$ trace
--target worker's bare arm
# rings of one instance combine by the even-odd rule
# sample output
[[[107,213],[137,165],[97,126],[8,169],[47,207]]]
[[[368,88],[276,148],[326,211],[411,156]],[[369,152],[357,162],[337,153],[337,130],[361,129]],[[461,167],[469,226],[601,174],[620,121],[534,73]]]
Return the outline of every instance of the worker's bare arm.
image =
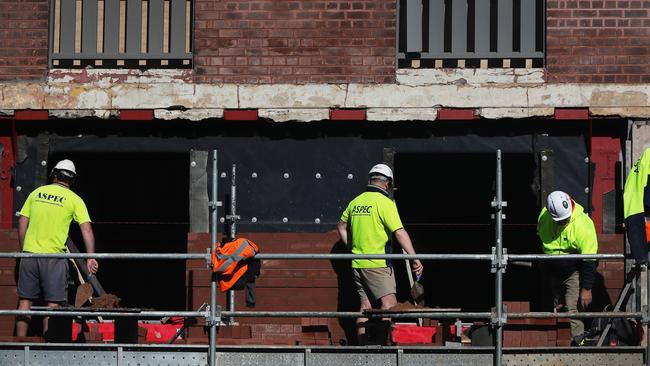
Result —
[[[18,223],[18,238],[21,250],[22,250],[27,229],[29,225],[29,218],[21,215],[19,218]]]
[[[347,246],[349,242],[348,233],[348,226],[347,222],[341,221],[340,220],[337,224],[337,230],[341,239],[342,242]]]
[[[407,254],[416,254],[416,253],[412,244],[410,237],[407,232],[404,228],[400,228],[394,232],[397,241]],[[413,263],[412,268],[413,272],[415,272],[417,276],[420,276],[423,270],[423,266],[420,260],[416,259],[411,263]]]
[[[81,232],[83,238],[87,253],[95,253],[95,241],[91,223],[89,221],[84,223],[80,224],[80,228]],[[98,262],[94,259],[88,259],[87,262],[88,271],[92,273],[96,273],[98,269]]]

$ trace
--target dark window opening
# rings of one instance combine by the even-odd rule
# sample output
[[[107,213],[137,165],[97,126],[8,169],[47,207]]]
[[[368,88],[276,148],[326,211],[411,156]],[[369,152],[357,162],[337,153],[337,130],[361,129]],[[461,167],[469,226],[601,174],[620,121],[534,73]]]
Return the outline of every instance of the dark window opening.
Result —
[[[114,153],[55,153],[50,158],[49,166],[53,166],[59,159],[68,158],[75,163],[78,174],[74,189],[85,201],[92,219],[97,253],[185,253],[189,226],[188,200],[189,180],[189,154],[168,153],[125,154]],[[100,263],[100,271],[97,277],[106,291],[121,297],[123,307],[151,308],[158,310],[185,310],[185,261],[179,260],[102,259]],[[71,227],[70,235],[81,251],[86,251],[78,227],[74,223]]]
[[[398,153],[395,157],[395,197],[402,220],[413,241],[416,251],[423,253],[489,254],[495,243],[494,223],[491,218],[496,166],[495,154]],[[486,261],[427,261],[422,281],[427,290],[426,301],[428,306],[448,308],[460,308],[464,311],[484,311],[494,306],[494,276],[490,274],[490,263]],[[535,172],[534,158],[532,154],[503,154],[503,198],[508,202],[503,230],[504,247],[511,253],[540,253],[540,245],[535,233],[536,221],[540,208],[536,197],[531,188]],[[504,299],[508,301],[525,301],[538,299],[540,280],[535,266],[531,268],[511,265],[504,279]]]

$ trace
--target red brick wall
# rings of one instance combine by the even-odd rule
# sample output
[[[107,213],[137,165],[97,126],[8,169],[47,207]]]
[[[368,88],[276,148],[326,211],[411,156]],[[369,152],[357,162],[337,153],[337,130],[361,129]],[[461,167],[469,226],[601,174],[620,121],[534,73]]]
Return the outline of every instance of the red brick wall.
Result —
[[[646,0],[549,0],[547,4],[547,59],[548,81],[552,83],[573,82],[596,83],[631,83],[650,82],[650,1]]]
[[[48,58],[48,1],[38,0],[28,2],[20,1],[0,0],[0,81],[7,81],[30,80],[43,78],[47,70]]]
[[[237,1],[197,0],[195,11],[195,46],[196,82],[254,83],[342,83],[351,82],[374,83],[392,83],[395,77],[396,0],[343,1],[339,0],[317,1],[273,1],[269,0],[253,1],[241,0]]]

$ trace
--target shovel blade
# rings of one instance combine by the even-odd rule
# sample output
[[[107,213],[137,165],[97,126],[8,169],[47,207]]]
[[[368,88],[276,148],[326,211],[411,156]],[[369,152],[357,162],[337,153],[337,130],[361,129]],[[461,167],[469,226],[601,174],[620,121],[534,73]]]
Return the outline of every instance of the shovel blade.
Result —
[[[411,296],[413,301],[418,304],[423,304],[424,302],[424,287],[420,283],[416,281],[413,285],[410,291]]]
[[[93,289],[90,283],[85,283],[78,286],[75,298],[75,307],[79,308],[85,304],[92,297],[93,293]]]

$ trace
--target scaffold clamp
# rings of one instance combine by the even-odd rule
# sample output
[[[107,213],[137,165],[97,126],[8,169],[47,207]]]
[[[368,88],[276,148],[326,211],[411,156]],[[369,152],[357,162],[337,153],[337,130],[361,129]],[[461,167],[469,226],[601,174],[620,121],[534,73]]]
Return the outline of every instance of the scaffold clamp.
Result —
[[[507,323],[507,308],[505,304],[503,304],[502,307],[501,317],[498,317],[496,310],[496,308],[492,308],[492,313],[491,318],[490,320],[492,325],[496,327],[502,327],[506,325]]]
[[[221,207],[223,205],[221,201],[209,201],[208,203],[208,207],[211,209],[216,209],[217,207]]]
[[[502,248],[501,260],[499,261],[497,257],[497,254],[496,247],[492,247],[491,268],[491,273],[496,273],[499,269],[503,269],[503,272],[505,272],[507,266],[508,258],[507,252],[507,248]]]
[[[215,315],[213,319],[211,316],[211,310],[212,310],[210,305],[208,305],[205,309],[205,314],[204,316],[206,320],[206,327],[209,327],[216,326],[221,323],[221,307],[220,305],[216,305],[215,310]]]
[[[225,218],[230,222],[234,222],[241,219],[240,215],[226,215]]]
[[[206,248],[207,255],[206,256],[206,267],[210,269],[214,268],[213,267],[212,258],[212,253],[211,248]]]

